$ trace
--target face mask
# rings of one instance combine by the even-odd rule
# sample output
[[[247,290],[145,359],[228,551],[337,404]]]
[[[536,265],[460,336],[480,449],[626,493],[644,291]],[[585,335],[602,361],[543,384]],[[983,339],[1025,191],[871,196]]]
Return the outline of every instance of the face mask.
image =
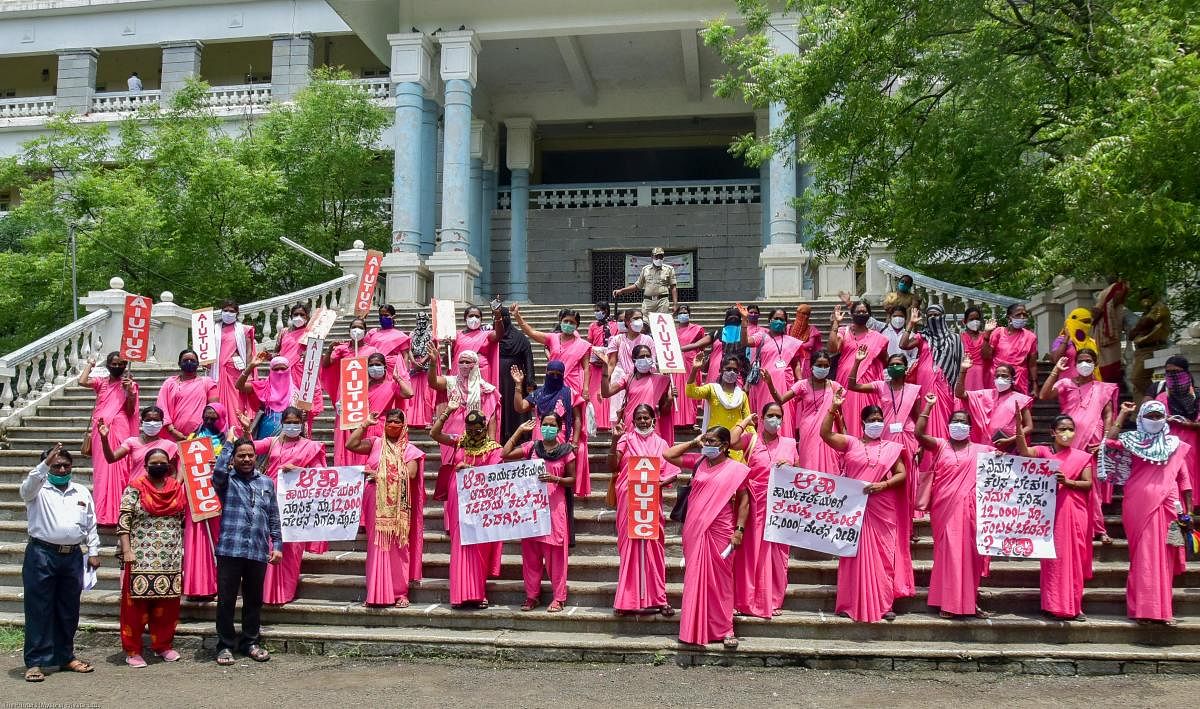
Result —
[[[748,319],[750,323],[755,324],[759,321],[760,317],[759,313],[748,313]]]
[[[576,330],[576,325],[572,322],[563,322],[560,326],[561,332],[565,334],[573,334]]]
[[[163,427],[163,421],[143,421],[141,424],[141,432],[147,436],[154,437],[158,435]]]
[[[350,328],[350,336],[352,340],[357,341],[361,341],[365,335],[365,330],[361,328]]]
[[[385,434],[390,438],[399,438],[405,433],[407,426],[403,423],[393,423],[385,423]]]
[[[764,419],[765,428],[772,433],[777,432],[781,428],[782,420],[780,417],[774,416],[769,416]]]
[[[466,375],[470,373],[475,367],[475,363],[471,362],[459,362],[458,366],[460,374]]]
[[[1085,361],[1076,363],[1076,368],[1079,375],[1085,377],[1089,377],[1094,373],[1095,367],[1094,363]]]
[[[1075,430],[1063,430],[1061,431],[1055,431],[1055,438],[1058,443],[1064,447],[1068,446],[1073,440],[1076,434]]]
[[[481,319],[475,316],[471,316],[466,318],[466,325],[469,330],[476,330],[480,328],[481,324]]]
[[[719,456],[721,452],[720,446],[712,446],[704,445],[701,449],[701,454],[706,458],[711,460]]]
[[[661,267],[663,264],[663,259],[661,258],[656,258],[652,259],[652,264],[656,267]]]
[[[147,474],[155,478],[161,478],[166,476],[170,472],[169,464],[165,463],[157,463],[146,466]]]
[[[185,360],[180,363],[180,370],[185,373],[193,373],[197,371],[199,365],[197,361],[191,360]]]
[[[901,281],[902,282],[898,282],[896,288],[898,293],[908,293],[910,289],[909,283]]]
[[[882,421],[878,421],[874,422],[868,422],[864,423],[864,432],[867,437],[873,439],[878,439],[883,433],[885,425]]]
[[[973,332],[978,332],[982,326],[982,322],[979,320],[971,320],[966,323],[967,329]]]
[[[1026,326],[1027,322],[1027,318],[1015,318],[1010,321],[1011,328],[1016,329],[1022,329]]]
[[[855,325],[861,326],[865,326],[870,318],[870,315],[866,313],[856,313],[852,315],[852,320]]]
[[[904,326],[906,321],[904,317],[899,316],[895,316],[891,318],[890,323],[893,329],[898,330],[902,329]]]
[[[551,425],[544,425],[540,427],[543,440],[550,441],[554,441],[558,435],[558,427]]]
[[[654,430],[653,426],[644,428],[639,426],[640,427],[635,427],[635,432],[640,435],[644,437],[650,435]]]
[[[776,334],[780,334],[783,333],[786,327],[786,322],[778,319],[774,319],[769,322],[769,327],[772,332]]]
[[[812,369],[812,377],[819,380],[823,380],[827,378],[831,369],[830,367],[822,367],[814,366]]]
[[[394,318],[389,316],[379,316],[380,329],[390,329],[394,327]]]
[[[369,365],[367,368],[369,377],[372,379],[379,379],[384,376],[386,369],[386,365]]]
[[[126,366],[108,366],[107,369],[111,377],[116,378],[120,378],[125,374],[126,370]]]
[[[652,366],[652,359],[648,358],[639,358],[634,361],[635,368],[640,373],[646,373],[650,371]]]
[[[617,329],[618,333],[623,334],[629,330],[623,321],[617,321]]]
[[[643,326],[643,319],[638,318],[631,320],[629,327],[633,332],[638,333],[642,332]]]
[[[886,370],[889,379],[899,379],[905,376],[907,369],[906,365],[898,364],[889,364]]]
[[[307,321],[306,317],[300,315],[291,317],[291,323],[294,328],[300,328],[304,326]]]
[[[690,321],[690,314],[686,313],[681,313],[676,316],[676,322],[680,324],[688,324]]]
[[[728,324],[723,327],[721,338],[722,342],[726,344],[735,344],[740,341],[741,333],[740,325],[730,325]]]
[[[1153,419],[1141,418],[1138,422],[1139,429],[1148,434],[1157,434],[1164,430],[1167,423],[1165,419]]]
[[[606,319],[606,314],[601,311],[594,311],[594,317],[596,321],[601,322]]]
[[[994,381],[995,388],[999,392],[1004,392],[1010,389],[1012,385],[1012,379],[997,377]]]
[[[288,438],[296,438],[300,436],[302,431],[302,424],[294,424],[284,423],[281,428],[284,436]]]
[[[51,484],[58,486],[64,486],[69,483],[71,477],[70,473],[63,475],[57,475],[52,473],[48,475],[48,479]]]
[[[723,382],[727,384],[734,384],[737,382],[739,373],[737,371],[729,370],[725,370],[727,371],[722,371],[721,376]]]
[[[228,311],[222,311],[221,316],[222,322],[226,325],[230,325],[235,323],[237,319],[237,313]]]
[[[956,441],[962,441],[967,439],[970,433],[970,424],[959,422],[951,422],[948,427],[950,438]]]

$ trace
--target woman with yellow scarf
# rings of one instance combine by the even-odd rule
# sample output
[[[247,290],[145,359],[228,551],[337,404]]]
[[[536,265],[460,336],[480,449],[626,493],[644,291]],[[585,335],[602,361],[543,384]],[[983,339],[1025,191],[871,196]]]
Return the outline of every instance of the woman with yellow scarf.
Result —
[[[1076,355],[1079,350],[1099,351],[1099,346],[1091,335],[1093,320],[1091,311],[1087,308],[1076,308],[1068,314],[1063,328],[1059,335],[1052,343],[1049,360],[1056,363],[1062,358],[1067,359],[1067,368],[1061,372],[1062,377],[1073,379],[1082,374],[1076,370]],[[1101,379],[1099,369],[1095,368],[1088,374],[1097,380]]]

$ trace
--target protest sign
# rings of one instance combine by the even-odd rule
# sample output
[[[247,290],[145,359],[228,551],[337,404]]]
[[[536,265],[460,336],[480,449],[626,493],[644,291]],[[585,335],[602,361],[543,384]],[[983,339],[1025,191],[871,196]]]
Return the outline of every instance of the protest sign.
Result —
[[[362,466],[294,469],[280,472],[276,490],[283,540],[287,542],[343,541],[356,539],[359,526],[365,481]]]
[[[306,348],[303,361],[301,382],[294,405],[301,410],[310,411],[317,402],[317,398],[321,395],[317,385],[320,372],[320,364],[323,353],[324,341],[319,339],[310,340]]]
[[[194,523],[221,516],[221,504],[212,480],[213,472],[214,452],[211,440],[206,437],[188,439],[180,443],[180,456],[184,471],[190,514]]]
[[[353,429],[368,419],[368,395],[367,356],[341,359],[340,366],[339,391],[340,418],[339,427],[342,431]]]
[[[981,555],[1026,558],[1055,558],[1053,531],[1056,505],[1058,461],[1014,456],[980,454],[976,463],[976,549]]]
[[[383,255],[380,251],[371,250],[367,252],[356,295],[354,312],[357,317],[365,317],[372,309],[372,303],[380,272]]]
[[[627,471],[628,537],[635,539],[658,539],[662,531],[661,479],[662,459],[655,457],[630,457],[627,462]]]
[[[453,340],[456,333],[455,305],[453,300],[444,300],[434,298],[430,304],[434,339],[440,341]]]
[[[694,287],[694,256],[691,252],[682,254],[669,254],[664,257],[665,264],[672,267],[676,276],[678,289],[688,289]],[[645,266],[652,265],[652,256],[625,254],[625,276],[624,283],[632,283],[636,282]]]
[[[863,481],[790,466],[776,466],[771,469],[768,492],[766,523],[763,538],[768,541],[840,556],[856,556],[868,498],[864,490],[867,484]]]
[[[669,314],[652,312],[646,314],[649,321],[655,353],[656,362],[660,373],[685,373],[686,370],[674,321]]]
[[[120,349],[121,357],[130,362],[146,362],[149,352],[149,331],[152,303],[152,299],[137,295],[126,295],[123,317],[123,330],[120,343]]]
[[[458,470],[456,477],[459,511],[459,528],[461,544],[465,545],[545,536],[551,532],[549,494],[546,483],[539,481],[538,476],[546,471],[544,462],[536,459]]]
[[[301,339],[301,344],[306,344],[314,340],[325,340],[336,322],[339,315],[338,311],[334,309],[330,309],[318,308],[314,313]]]
[[[212,308],[208,309],[197,310],[192,313],[191,334],[192,348],[196,351],[200,365],[209,366],[217,362],[220,350],[220,328],[215,325],[215,312]]]

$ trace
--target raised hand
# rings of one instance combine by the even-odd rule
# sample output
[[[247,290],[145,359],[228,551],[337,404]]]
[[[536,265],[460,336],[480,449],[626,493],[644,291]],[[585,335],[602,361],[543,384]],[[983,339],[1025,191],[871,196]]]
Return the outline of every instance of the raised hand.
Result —
[[[612,439],[615,441],[623,436],[625,432],[625,428],[622,420],[619,420],[614,423],[611,430],[612,434]]]
[[[998,326],[997,321],[993,318],[987,320],[985,324],[984,331],[989,333],[995,330]]]
[[[510,376],[515,383],[519,385],[524,382],[524,372],[517,366],[513,364],[510,368]]]
[[[457,396],[451,396],[448,400],[445,408],[449,411],[454,411],[462,407],[462,403]]]
[[[1137,406],[1131,401],[1126,401],[1121,403],[1120,410],[1120,415],[1127,416],[1135,412]]]
[[[973,365],[973,361],[969,355],[963,355],[960,366],[963,371],[969,370]]]
[[[376,412],[369,412],[366,423],[368,427],[373,426],[377,424],[379,420],[379,414]]]
[[[272,357],[271,353],[266,350],[260,350],[255,357],[255,361],[261,363],[265,363],[269,361]]]
[[[97,429],[99,433],[103,436],[108,436],[110,432],[110,428],[102,418],[97,421]]]
[[[839,290],[838,295],[839,300],[848,307],[850,307],[852,303],[852,295],[847,291],[843,290]]]
[[[835,305],[831,318],[832,323],[835,327],[839,326],[845,320],[845,313],[843,310],[841,305]]]
[[[1069,366],[1067,357],[1060,357],[1057,361],[1055,366],[1055,370],[1060,372],[1066,370]]]
[[[861,362],[867,358],[868,352],[866,345],[861,345],[856,349],[855,356],[856,361]]]
[[[920,309],[914,306],[910,310],[909,320],[909,324],[914,326],[920,322],[921,316]]]
[[[931,407],[935,405],[937,401],[937,396],[933,393],[925,395],[924,399],[927,405],[927,406]]]
[[[509,306],[509,311],[511,315],[515,317],[519,315],[520,313],[519,305],[515,302]]]
[[[832,407],[840,407],[844,403],[846,396],[846,390],[842,388],[837,388],[833,394]]]
[[[748,318],[749,313],[747,308],[742,304],[738,302],[735,306],[740,316],[744,319]]]
[[[533,418],[522,423],[518,428],[519,432],[527,433],[531,433],[536,427],[537,423]]]

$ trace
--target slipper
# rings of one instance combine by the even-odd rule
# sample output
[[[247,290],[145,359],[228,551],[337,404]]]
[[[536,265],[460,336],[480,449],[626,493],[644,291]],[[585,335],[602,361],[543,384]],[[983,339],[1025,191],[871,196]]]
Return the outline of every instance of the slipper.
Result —
[[[61,669],[77,673],[90,673],[94,671],[94,666],[87,662],[76,658],[74,658]]]
[[[738,650],[739,642],[737,637],[732,635],[723,639],[722,643],[725,649],[730,650]]]
[[[896,619],[896,615],[894,611],[889,610],[883,614],[882,619],[888,622],[892,622]]]
[[[949,619],[953,620],[957,617],[955,615],[946,611],[940,611],[938,616],[944,619]]]
[[[45,680],[45,676],[39,667],[35,666],[27,669],[24,676],[26,682],[41,682]]]
[[[140,655],[131,655],[127,657],[125,661],[127,665],[133,668],[144,668],[148,666],[146,660]]]
[[[981,610],[977,608],[975,614],[974,612],[974,617],[978,619],[988,619],[993,617],[993,613]]]
[[[257,662],[266,662],[270,660],[270,653],[256,644],[251,644],[246,650],[245,654],[253,660]]]
[[[520,608],[521,611],[526,612],[532,610],[540,605],[539,599],[527,598],[523,604]]]
[[[230,666],[236,663],[231,651],[227,648],[226,648],[219,651],[216,656],[216,664],[223,666]]]
[[[174,648],[170,648],[165,651],[156,654],[166,662],[176,662],[181,659],[181,655]]]
[[[549,613],[558,613],[563,611],[564,607],[563,603],[558,600],[554,601],[548,606],[547,611]]]
[[[482,610],[483,609],[488,609],[490,605],[488,599],[484,599],[479,601],[477,607]]]
[[[410,601],[406,596],[402,596],[395,602],[394,607],[401,608],[406,608],[410,607]]]
[[[664,605],[660,607],[659,612],[663,617],[673,617],[677,611],[673,607],[668,604],[664,604]]]

